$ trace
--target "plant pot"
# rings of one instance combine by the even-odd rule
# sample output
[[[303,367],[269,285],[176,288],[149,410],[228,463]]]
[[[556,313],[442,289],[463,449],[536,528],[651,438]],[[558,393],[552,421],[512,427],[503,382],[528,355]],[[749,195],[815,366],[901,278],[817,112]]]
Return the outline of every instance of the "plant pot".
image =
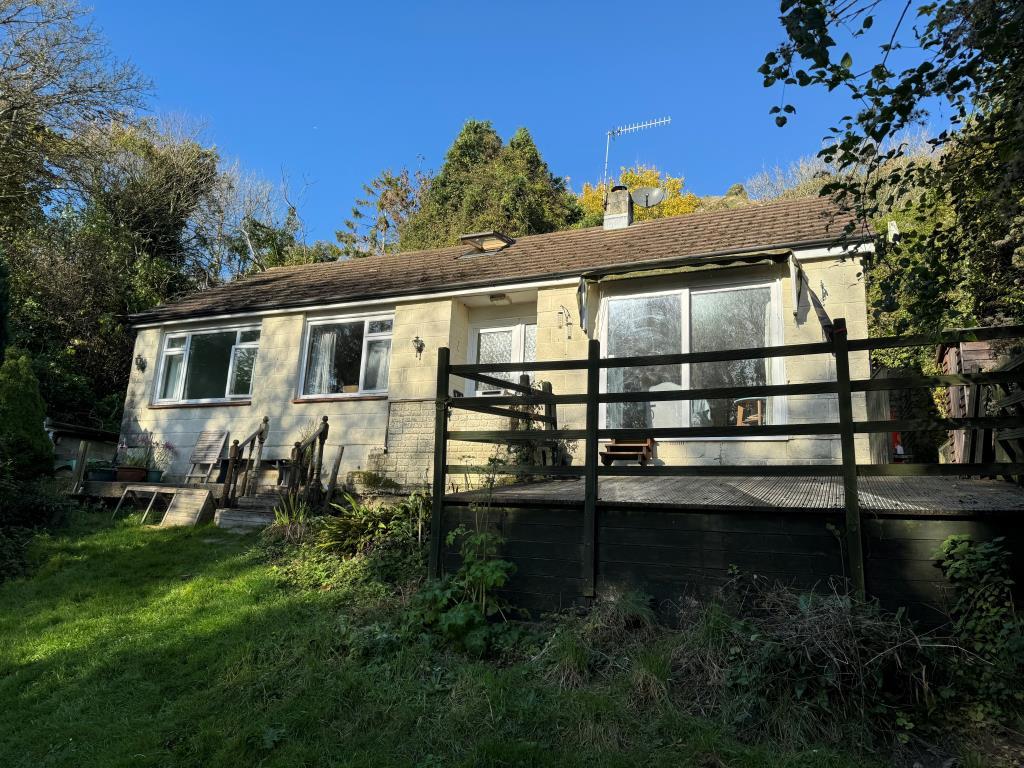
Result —
[[[116,480],[119,482],[141,482],[146,480],[147,470],[145,467],[116,467]]]
[[[158,483],[162,482],[164,471],[157,469],[148,469],[146,475],[146,481],[150,483]]]
[[[86,475],[86,479],[91,481],[112,482],[116,480],[116,470],[113,468],[95,468],[87,471]]]

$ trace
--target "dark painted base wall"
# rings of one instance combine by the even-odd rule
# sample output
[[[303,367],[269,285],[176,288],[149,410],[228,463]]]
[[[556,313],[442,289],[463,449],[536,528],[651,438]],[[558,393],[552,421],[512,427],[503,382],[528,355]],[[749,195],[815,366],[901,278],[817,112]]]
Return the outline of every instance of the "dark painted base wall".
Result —
[[[832,577],[844,575],[841,513],[779,510],[772,513],[638,508],[598,508],[598,596],[618,587],[636,587],[652,595],[657,602],[677,601],[685,594],[708,594],[729,579],[730,566],[802,589],[822,588]],[[876,518],[865,516],[865,564],[869,594],[890,610],[904,606],[912,617],[929,625],[943,621],[949,590],[932,556],[950,534],[969,534],[979,542],[1003,535],[1014,557],[1016,583],[1024,583],[1024,528],[1018,514],[987,513],[976,519],[929,515]],[[506,595],[513,603],[535,613],[558,610],[586,602],[581,593],[582,508],[567,507],[473,508],[449,505],[446,510],[446,526],[486,527],[505,538],[503,556],[518,566]],[[445,569],[458,568],[458,552],[448,551],[445,556]]]

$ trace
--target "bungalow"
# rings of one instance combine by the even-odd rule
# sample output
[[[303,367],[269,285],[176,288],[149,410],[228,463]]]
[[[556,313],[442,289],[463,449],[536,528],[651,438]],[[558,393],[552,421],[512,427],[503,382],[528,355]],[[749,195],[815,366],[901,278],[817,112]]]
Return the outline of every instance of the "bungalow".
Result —
[[[588,338],[602,341],[602,354],[616,357],[766,346],[821,341],[831,318],[845,317],[852,339],[868,335],[864,263],[873,248],[864,234],[838,239],[851,218],[823,199],[784,201],[635,223],[630,193],[618,186],[610,193],[603,227],[513,238],[492,231],[465,235],[457,246],[330,263],[276,268],[131,316],[137,335],[120,436],[129,444],[146,432],[178,447],[166,477],[179,481],[188,474],[190,454],[201,433],[216,429],[242,439],[270,418],[263,462],[287,458],[294,442],[326,415],[330,424],[325,464],[343,449],[342,480],[361,470],[382,473],[403,488],[425,486],[431,479],[437,350],[448,346],[452,363],[521,363],[527,373],[531,362],[586,358]],[[608,427],[779,425],[837,420],[834,394],[730,400],[608,404],[600,417]],[[821,356],[609,370],[603,384],[609,391],[641,391],[835,380],[834,360]],[[660,464],[816,464],[840,462],[839,437],[794,435],[665,440],[656,444],[653,461]],[[548,376],[555,393],[583,392],[585,372],[567,371]],[[502,391],[456,380],[449,394],[484,398]],[[585,406],[568,406],[558,412],[562,428],[582,428]],[[880,448],[858,435],[858,462],[885,461]],[[449,445],[452,463],[481,457],[479,445]],[[852,376],[870,377],[867,353],[852,356]],[[854,400],[855,418],[864,419],[868,407],[862,392]],[[499,418],[460,411],[453,419]],[[260,484],[276,482],[268,471]]]

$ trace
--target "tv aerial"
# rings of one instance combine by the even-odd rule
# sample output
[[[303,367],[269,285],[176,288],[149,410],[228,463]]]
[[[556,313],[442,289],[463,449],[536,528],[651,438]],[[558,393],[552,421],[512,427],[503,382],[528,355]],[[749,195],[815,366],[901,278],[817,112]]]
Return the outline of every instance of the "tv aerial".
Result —
[[[604,167],[602,177],[602,182],[607,190],[608,176],[608,167],[610,144],[613,139],[625,134],[637,132],[646,129],[671,124],[671,117],[664,117],[643,122],[620,126],[608,131],[606,137],[606,148],[604,162]]]
[[[666,196],[666,189],[655,187],[639,187],[629,193],[635,205],[644,208],[654,207],[663,202]]]

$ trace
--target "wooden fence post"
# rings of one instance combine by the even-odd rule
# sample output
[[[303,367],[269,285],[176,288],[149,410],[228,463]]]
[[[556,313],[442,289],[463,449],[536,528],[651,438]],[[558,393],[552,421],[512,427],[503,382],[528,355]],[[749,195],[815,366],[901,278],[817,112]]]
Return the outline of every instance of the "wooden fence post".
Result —
[[[832,339],[836,371],[838,407],[842,458],[845,511],[846,549],[847,564],[855,595],[862,600],[866,598],[866,591],[861,518],[859,506],[857,466],[854,435],[847,327],[845,318],[837,318],[833,324]]]
[[[544,409],[544,414],[547,419],[545,429],[550,430],[557,431],[558,427],[557,420],[557,411],[556,404],[548,399],[553,396],[553,388],[551,382],[546,381],[542,383],[541,388],[545,398]]]
[[[291,462],[289,482],[289,494],[296,494],[301,483],[302,475],[303,470],[301,466],[302,456],[301,445],[301,441],[296,441],[291,452]]]
[[[436,579],[440,577],[442,568],[442,542],[447,453],[447,422],[449,379],[450,351],[446,346],[438,349],[438,359],[435,406],[435,422],[431,521],[428,573],[429,578]]]
[[[588,347],[585,455],[583,537],[581,554],[582,564],[583,596],[592,598],[596,592],[597,554],[597,518],[596,509],[598,493],[598,436],[599,404],[597,399],[600,388],[600,341],[590,339]]]

